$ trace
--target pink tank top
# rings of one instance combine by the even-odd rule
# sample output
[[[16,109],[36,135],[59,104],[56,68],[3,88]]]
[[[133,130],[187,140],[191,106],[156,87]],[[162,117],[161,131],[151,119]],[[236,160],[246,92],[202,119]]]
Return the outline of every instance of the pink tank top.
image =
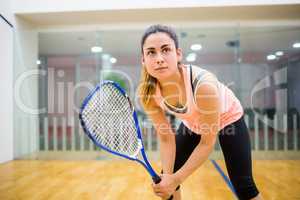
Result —
[[[199,112],[198,112],[194,97],[193,90],[195,90],[203,77],[209,74],[212,75],[210,72],[195,66],[182,67],[184,83],[187,97],[186,99],[187,103],[183,108],[176,108],[168,104],[163,98],[158,84],[156,87],[155,98],[156,103],[164,110],[174,115],[182,121],[189,129],[198,134],[201,134],[201,125],[199,122]],[[239,101],[231,90],[221,82],[217,81],[220,96],[221,108],[219,127],[219,130],[223,129],[226,126],[236,121],[242,117],[243,113],[243,109]],[[193,74],[191,78],[191,71],[193,71]]]

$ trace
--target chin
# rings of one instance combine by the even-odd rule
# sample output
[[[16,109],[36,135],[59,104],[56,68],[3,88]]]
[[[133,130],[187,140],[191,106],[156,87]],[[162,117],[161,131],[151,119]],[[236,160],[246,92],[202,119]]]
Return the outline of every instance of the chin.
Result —
[[[167,73],[161,73],[163,74],[159,74],[155,76],[156,79],[161,80],[169,80],[171,76],[171,74]]]

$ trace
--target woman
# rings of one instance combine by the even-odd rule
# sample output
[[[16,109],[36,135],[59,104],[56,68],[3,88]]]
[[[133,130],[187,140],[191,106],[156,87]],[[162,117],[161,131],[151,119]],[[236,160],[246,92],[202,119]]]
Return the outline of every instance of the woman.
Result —
[[[142,104],[147,114],[152,121],[158,136],[160,144],[160,150],[163,172],[161,176],[162,180],[159,184],[153,184],[153,189],[156,195],[164,199],[168,199],[172,194],[175,200],[181,199],[180,194],[180,184],[190,175],[206,161],[209,155],[213,150],[217,136],[220,142],[229,176],[239,199],[261,199],[252,177],[251,154],[250,144],[248,132],[243,119],[243,110],[238,100],[230,90],[218,81],[216,77],[211,73],[198,67],[182,64],[182,51],[178,46],[178,40],[175,32],[170,27],[159,25],[153,25],[146,30],[141,40],[143,72],[139,92]],[[165,116],[165,112],[171,113],[183,121],[175,134],[169,122]]]

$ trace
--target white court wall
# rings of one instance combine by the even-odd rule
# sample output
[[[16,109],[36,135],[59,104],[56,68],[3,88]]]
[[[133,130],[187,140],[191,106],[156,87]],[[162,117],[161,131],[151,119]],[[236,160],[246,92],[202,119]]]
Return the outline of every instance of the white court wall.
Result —
[[[0,111],[0,150],[0,163],[12,160],[13,158],[13,94],[12,96],[13,86],[13,30],[11,26],[4,20],[0,17],[0,31],[1,35],[0,40],[0,70],[0,91],[1,97],[0,104],[1,102]],[[0,12],[2,16],[8,20],[12,20],[12,16],[10,12],[10,3],[6,1],[1,0]]]
[[[21,156],[34,152],[38,149],[38,143],[37,139],[38,133],[38,115],[30,113],[22,108],[16,100],[18,98],[29,108],[34,109],[38,108],[38,80],[32,76],[23,81],[20,90],[15,90],[16,82],[22,74],[33,69],[37,69],[36,61],[38,52],[37,33],[31,24],[21,19],[16,18],[12,10],[12,1],[8,1],[0,0],[0,13],[8,22],[14,26],[13,28],[1,18],[0,21],[0,31],[1,35],[0,40],[0,68],[1,66],[0,78],[1,82],[0,87],[1,100],[0,113],[0,145],[1,149],[0,154],[0,163],[12,160]],[[20,98],[16,97],[18,93]]]
[[[0,0],[0,14],[3,16],[11,23],[13,22],[12,5],[12,1],[8,0]]]

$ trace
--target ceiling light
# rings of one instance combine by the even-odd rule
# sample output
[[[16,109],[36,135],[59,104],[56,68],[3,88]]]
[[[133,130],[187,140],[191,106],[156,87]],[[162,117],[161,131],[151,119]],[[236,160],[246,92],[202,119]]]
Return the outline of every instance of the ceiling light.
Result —
[[[293,44],[293,48],[300,48],[300,43],[298,42]]]
[[[284,52],[282,51],[278,51],[274,54],[277,56],[283,56],[284,54]]]
[[[41,63],[40,59],[39,61],[38,59],[36,62],[37,65],[40,65]]]
[[[267,56],[267,60],[272,60],[276,59],[276,56],[272,54],[271,54]]]
[[[91,48],[91,52],[94,53],[99,53],[103,51],[103,48],[99,46],[95,46]]]
[[[186,57],[186,61],[189,62],[194,62],[196,59],[196,54],[195,53],[191,53],[187,55],[189,56]]]
[[[111,57],[110,60],[110,62],[114,64],[115,63],[117,62],[117,59],[113,57]]]
[[[200,44],[195,44],[191,45],[191,50],[196,51],[198,51],[202,49],[202,45]]]

